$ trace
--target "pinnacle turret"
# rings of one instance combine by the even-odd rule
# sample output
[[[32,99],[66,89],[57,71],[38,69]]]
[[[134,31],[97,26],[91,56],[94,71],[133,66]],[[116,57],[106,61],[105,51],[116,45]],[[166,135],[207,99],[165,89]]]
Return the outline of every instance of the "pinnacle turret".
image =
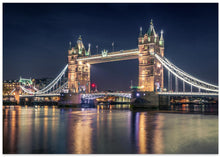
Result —
[[[161,30],[161,34],[160,38],[159,43],[160,46],[164,46],[164,41],[163,34],[163,30]]]
[[[156,34],[153,24],[153,20],[151,18],[150,26],[146,34],[149,36],[156,36]]]
[[[86,51],[86,56],[90,55],[90,50],[91,44],[89,42],[88,47],[88,51]]]
[[[139,37],[140,37],[144,36],[142,34],[142,27],[140,27],[140,32]]]
[[[81,36],[80,34],[78,40],[82,40]]]
[[[161,41],[165,40],[163,38],[163,30],[161,30],[161,34],[160,41]]]
[[[83,48],[84,50],[84,45],[82,41],[81,35],[80,35],[77,41],[78,48],[81,52],[82,50]]]
[[[70,40],[69,45],[69,50],[73,49],[72,48],[72,44]]]

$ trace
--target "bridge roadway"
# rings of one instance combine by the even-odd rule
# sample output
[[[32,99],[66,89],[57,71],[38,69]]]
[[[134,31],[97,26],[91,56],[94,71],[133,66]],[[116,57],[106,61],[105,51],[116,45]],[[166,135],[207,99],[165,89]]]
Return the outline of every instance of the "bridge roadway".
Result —
[[[171,96],[195,96],[200,97],[198,96],[203,96],[218,97],[218,93],[214,93],[198,92],[157,92],[158,95]],[[120,92],[114,93],[109,92],[105,93],[106,92],[103,92],[99,93],[95,93],[85,94],[81,94],[82,98],[88,99],[95,98],[103,96],[115,96],[131,98],[131,92],[127,92],[121,93]],[[49,97],[60,96],[60,94],[38,94],[34,95],[18,95],[21,97]]]
[[[208,96],[212,97],[215,96],[213,97],[217,96],[218,98],[218,93],[214,93],[200,92],[157,92],[158,95],[173,96],[199,96],[197,97],[202,96]]]
[[[106,57],[101,54],[94,55],[86,57],[84,56],[85,57],[80,57],[76,60],[79,61],[85,61],[90,64],[94,64],[110,62],[117,61],[125,60],[136,59],[138,58],[139,50],[137,49],[133,49],[129,50],[122,50],[114,52],[107,53]]]

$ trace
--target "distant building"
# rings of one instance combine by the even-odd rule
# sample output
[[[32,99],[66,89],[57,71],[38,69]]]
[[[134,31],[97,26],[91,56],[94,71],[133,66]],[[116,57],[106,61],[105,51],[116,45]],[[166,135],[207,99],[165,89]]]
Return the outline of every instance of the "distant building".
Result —
[[[40,90],[44,88],[52,82],[54,80],[51,78],[44,78],[40,79],[34,79],[33,82],[33,86],[38,89]],[[63,78],[61,84],[64,84],[65,81],[66,83],[67,79],[68,78],[64,78],[64,80]],[[60,86],[59,84],[58,86]]]
[[[48,85],[53,79],[49,78],[43,78],[41,79],[34,79],[33,82],[33,86],[35,86],[35,88],[40,89],[42,89]]]
[[[20,84],[19,80],[5,80],[3,83],[3,96],[7,96],[15,94],[13,92],[14,89],[19,88]]]
[[[30,77],[30,79],[21,78],[20,76],[19,83],[23,84],[21,85],[29,86],[33,84],[33,82]],[[33,80],[34,80],[34,79],[33,78]]]
[[[21,78],[21,76],[19,80],[7,80],[3,81],[3,96],[14,96],[15,94],[15,90],[19,91],[19,95],[21,95],[25,94],[24,91],[23,92],[20,88],[20,85],[28,87],[34,87],[39,90],[44,88],[54,80],[51,78],[34,79],[29,79]],[[61,84],[62,84],[67,81],[67,78],[63,79],[60,85],[58,85],[59,88]]]

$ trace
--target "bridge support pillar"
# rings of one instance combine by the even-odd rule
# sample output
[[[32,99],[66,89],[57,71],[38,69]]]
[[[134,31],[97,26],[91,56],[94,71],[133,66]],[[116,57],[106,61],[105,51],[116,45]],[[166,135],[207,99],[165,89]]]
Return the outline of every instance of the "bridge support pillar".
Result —
[[[61,93],[60,100],[58,104],[61,106],[67,106],[80,107],[81,101],[81,94],[75,93]]]
[[[159,109],[169,109],[170,105],[170,96],[167,96],[159,95]]]
[[[170,106],[170,96],[165,96],[159,95],[155,92],[135,92],[137,93],[132,93],[132,97],[131,106],[134,108],[138,108],[155,109],[168,109]]]
[[[159,95],[154,92],[135,92],[137,93],[132,93],[132,97],[131,106],[134,108],[139,108],[154,109],[158,109],[159,107]]]

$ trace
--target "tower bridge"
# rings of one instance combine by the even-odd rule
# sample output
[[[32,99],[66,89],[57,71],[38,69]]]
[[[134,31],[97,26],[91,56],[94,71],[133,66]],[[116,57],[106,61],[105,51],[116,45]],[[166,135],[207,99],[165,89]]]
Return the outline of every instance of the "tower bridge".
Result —
[[[144,35],[142,32],[142,28],[140,28],[140,32],[138,40],[138,49],[126,50],[108,53],[107,50],[102,50],[102,54],[94,55],[90,55],[90,44],[87,52],[83,44],[81,36],[79,38],[75,47],[70,46],[68,53],[68,85],[70,92],[77,93],[83,92],[90,93],[90,64],[94,64],[101,63],[116,61],[134,59],[139,59],[139,86],[143,88],[139,89],[142,91],[156,91],[160,88],[162,90],[164,85],[163,82],[163,67],[157,59],[156,61],[155,55],[152,55],[153,53],[159,56],[164,57],[164,44],[163,31],[159,37],[154,28],[152,20],[150,26],[148,30]]]
[[[138,59],[139,63],[138,91],[145,93],[146,92],[153,92],[157,95],[183,95],[187,95],[214,96],[218,95],[218,86],[214,85],[198,79],[187,73],[176,66],[167,59],[164,55],[164,44],[163,31],[160,32],[160,35],[156,33],[152,20],[151,20],[149,28],[144,34],[141,26],[140,33],[138,39],[138,48],[134,49],[117,51],[113,52],[108,52],[107,50],[103,50],[101,54],[91,55],[90,48],[90,44],[88,45],[88,49],[86,49],[83,43],[81,36],[79,37],[75,46],[74,47],[70,41],[70,46],[68,50],[68,63],[58,76],[52,81],[49,85],[42,89],[33,89],[27,88],[21,85],[21,90],[25,92],[27,95],[38,96],[46,94],[58,94],[63,92],[67,89],[69,94],[70,93],[80,94],[83,98],[98,95],[103,95],[101,94],[91,94],[90,83],[90,65],[94,64],[125,60]],[[166,69],[168,73],[167,90],[165,92],[164,83],[164,72]],[[179,89],[178,83],[183,82],[182,89]],[[186,92],[186,85],[190,86],[190,92]],[[68,81],[64,82],[62,81],[66,76],[67,72]],[[199,92],[193,92],[193,88],[197,88]],[[174,78],[175,89],[173,86],[173,76]]]

